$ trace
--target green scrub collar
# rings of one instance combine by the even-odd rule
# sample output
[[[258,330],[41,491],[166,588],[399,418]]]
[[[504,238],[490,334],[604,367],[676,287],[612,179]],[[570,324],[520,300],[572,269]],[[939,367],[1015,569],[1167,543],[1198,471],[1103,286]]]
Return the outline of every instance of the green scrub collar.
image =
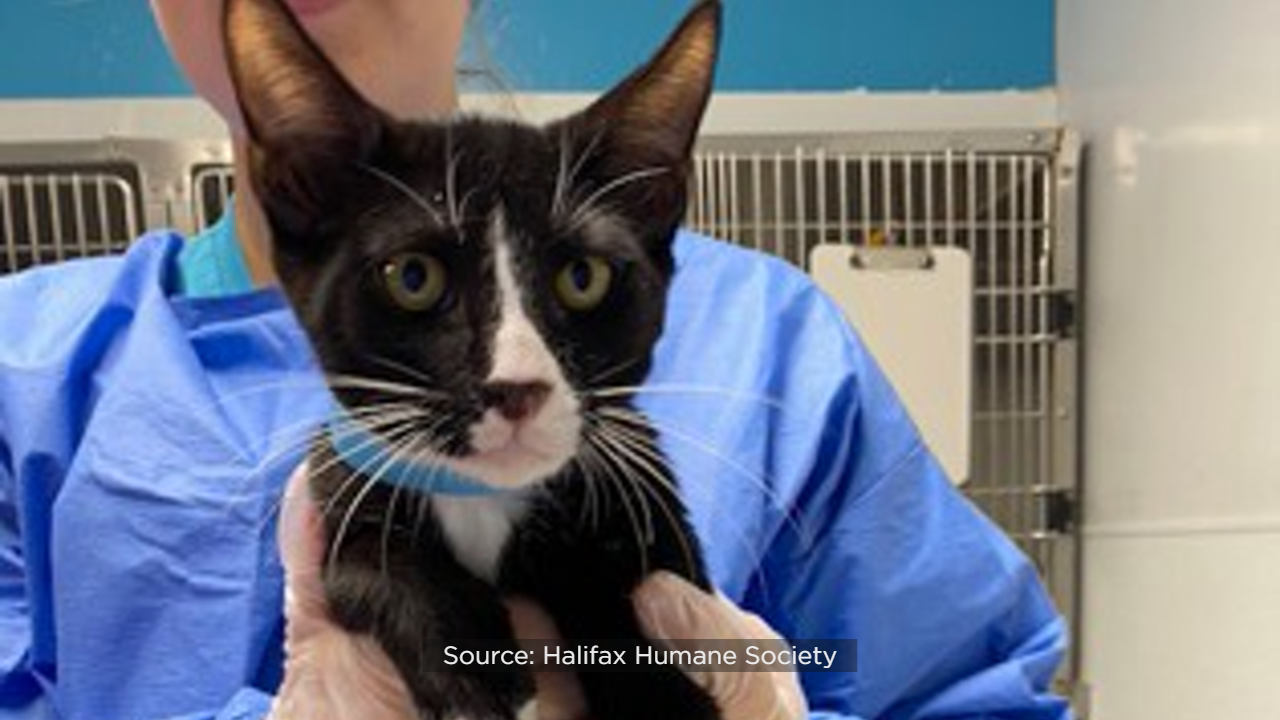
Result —
[[[178,291],[181,296],[192,298],[223,297],[251,292],[253,287],[244,257],[235,234],[233,214],[229,208],[218,221],[187,241],[179,253],[177,260],[178,272]]]

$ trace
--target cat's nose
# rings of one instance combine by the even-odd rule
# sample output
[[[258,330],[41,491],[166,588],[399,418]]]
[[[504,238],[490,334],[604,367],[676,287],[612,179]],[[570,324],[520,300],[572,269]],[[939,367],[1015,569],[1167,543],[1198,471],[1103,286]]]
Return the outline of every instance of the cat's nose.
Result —
[[[551,393],[551,385],[540,380],[530,382],[495,382],[485,385],[481,390],[482,400],[486,408],[493,408],[506,420],[516,422],[532,416],[541,408]]]

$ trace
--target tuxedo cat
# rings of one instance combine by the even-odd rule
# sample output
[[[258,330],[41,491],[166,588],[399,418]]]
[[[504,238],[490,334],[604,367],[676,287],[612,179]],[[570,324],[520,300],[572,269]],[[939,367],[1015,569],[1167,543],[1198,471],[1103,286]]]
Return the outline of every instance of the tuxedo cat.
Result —
[[[701,556],[652,428],[629,400],[647,375],[653,345],[661,332],[676,229],[684,215],[692,146],[711,88],[720,24],[719,2],[699,2],[653,58],[584,111],[544,127],[472,116],[404,123],[364,101],[276,0],[227,0],[226,29],[232,72],[249,134],[250,177],[273,231],[273,264],[338,402],[335,419],[318,434],[309,457],[314,495],[324,510],[331,551],[324,575],[331,613],[345,629],[374,636],[404,676],[418,710],[425,718],[514,718],[533,696],[530,674],[441,667],[425,655],[454,640],[487,639],[516,648],[502,596],[525,595],[547,609],[569,645],[578,639],[643,642],[629,595],[649,572],[668,569],[707,589]],[[579,674],[592,718],[680,720],[719,717],[714,701],[675,667],[644,672]]]

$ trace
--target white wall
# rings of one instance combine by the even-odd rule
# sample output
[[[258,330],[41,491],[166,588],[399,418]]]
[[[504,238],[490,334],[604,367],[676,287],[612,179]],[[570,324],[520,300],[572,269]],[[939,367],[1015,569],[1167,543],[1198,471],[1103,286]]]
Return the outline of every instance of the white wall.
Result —
[[[722,93],[713,97],[701,130],[707,134],[832,133],[859,131],[962,130],[977,128],[1021,129],[1051,127],[1057,124],[1057,97],[1052,91],[1021,92],[927,93],[915,92],[891,93],[842,92],[822,93]],[[105,98],[86,100],[0,100],[0,143],[60,140],[95,140],[107,137],[185,139],[220,139],[225,132],[222,122],[202,101],[189,98],[159,99]],[[585,93],[464,95],[462,106],[471,111],[514,115],[533,122],[546,122],[580,109],[595,97]]]
[[[1060,100],[1067,122],[1081,129],[1091,146],[1086,227],[1086,502],[1084,674],[1094,687],[1094,717],[1103,720],[1185,720],[1208,718],[1280,718],[1280,39],[1280,3],[1273,0],[1059,0],[1058,10]]]

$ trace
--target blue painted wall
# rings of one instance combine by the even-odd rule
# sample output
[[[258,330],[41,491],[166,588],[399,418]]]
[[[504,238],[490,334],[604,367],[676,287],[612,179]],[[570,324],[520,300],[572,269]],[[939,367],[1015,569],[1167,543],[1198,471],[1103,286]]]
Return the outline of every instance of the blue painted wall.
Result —
[[[1054,0],[725,0],[727,28],[718,87],[729,90],[791,90],[824,91],[866,88],[877,90],[991,90],[1040,88],[1054,84]],[[481,0],[492,4],[482,11],[492,52],[515,86],[560,90],[598,89],[607,86],[650,53],[689,6],[688,0],[633,0],[626,2],[591,0]]]
[[[864,88],[875,90],[990,90],[1042,88],[1054,83],[1053,0],[726,0],[727,34],[718,87],[725,90],[824,91]],[[151,23],[145,0],[4,0],[0,15],[0,97],[19,98],[182,95],[189,91],[171,64]],[[598,90],[613,82],[650,53],[687,8],[689,0],[633,0],[624,3],[593,0],[482,0],[480,23],[487,47],[507,84],[521,90]]]
[[[158,96],[188,94],[187,86],[172,64],[152,21],[147,0],[0,0],[0,98],[39,98],[114,96]]]

